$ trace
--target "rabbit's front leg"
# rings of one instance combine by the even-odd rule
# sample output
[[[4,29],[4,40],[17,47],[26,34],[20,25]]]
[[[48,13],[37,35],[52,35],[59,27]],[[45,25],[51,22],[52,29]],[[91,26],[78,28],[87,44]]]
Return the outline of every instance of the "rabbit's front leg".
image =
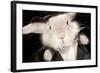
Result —
[[[48,48],[44,53],[44,55],[43,56],[45,61],[51,61],[52,59],[52,54],[50,50]]]

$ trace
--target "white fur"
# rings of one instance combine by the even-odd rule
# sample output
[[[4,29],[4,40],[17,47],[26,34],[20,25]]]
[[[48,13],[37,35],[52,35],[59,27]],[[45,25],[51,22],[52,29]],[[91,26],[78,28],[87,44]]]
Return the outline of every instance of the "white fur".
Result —
[[[35,23],[27,25],[24,27],[23,28],[23,34],[34,33],[42,33],[42,41],[44,45],[54,48],[56,51],[60,51],[59,52],[65,61],[66,60],[75,60],[76,58],[77,50],[77,46],[78,42],[79,41],[75,40],[75,36],[80,32],[81,28],[80,28],[78,23],[74,21],[73,23],[72,20],[75,16],[77,14],[73,13],[63,13],[65,14],[61,14],[50,18],[47,23]],[[48,60],[50,60],[50,58],[51,58],[51,54],[48,50],[44,53],[44,55],[45,53],[44,58]],[[49,29],[49,25],[51,28],[52,29]],[[50,57],[49,59],[48,59],[47,55],[48,56]],[[68,21],[68,25],[67,23]]]
[[[77,52],[77,44],[79,43],[75,43],[75,44],[63,52],[60,53],[64,60],[65,61],[72,60],[76,60]]]
[[[86,36],[83,34],[81,34],[79,38],[81,43],[81,44],[86,45],[90,42],[89,41],[87,37],[88,36]]]
[[[46,50],[44,53],[43,58],[44,56],[44,60],[49,61],[53,60],[52,59],[52,54],[50,50]]]

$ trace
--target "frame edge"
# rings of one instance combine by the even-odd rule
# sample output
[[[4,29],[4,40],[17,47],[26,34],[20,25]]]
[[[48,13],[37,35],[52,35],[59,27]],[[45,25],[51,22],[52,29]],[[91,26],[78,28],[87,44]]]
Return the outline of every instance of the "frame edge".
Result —
[[[38,2],[34,2],[30,3],[32,2],[28,2],[24,1],[26,2],[22,1],[11,1],[11,71],[13,72],[17,72],[32,71],[38,71],[42,70],[40,71],[47,70],[52,70],[61,69],[65,69],[80,68],[87,68],[94,67],[98,67],[98,52],[97,54],[98,50],[97,52],[98,48],[97,45],[98,47],[98,40],[97,42],[98,38],[98,7],[97,6],[93,6],[81,5],[76,5],[72,4],[74,5],[68,4],[68,6],[86,7],[93,8],[97,9],[96,10],[96,65],[82,66],[68,67],[64,67],[54,68],[50,68],[36,69],[32,69],[20,70],[16,70],[16,5],[17,3],[26,4],[35,4],[33,3],[38,4],[43,4],[47,5],[47,4],[51,5],[66,6],[67,6],[67,4],[63,4],[57,3],[59,4],[54,3],[50,3]]]
[[[11,2],[11,71],[14,72],[16,71],[16,2],[12,1]]]

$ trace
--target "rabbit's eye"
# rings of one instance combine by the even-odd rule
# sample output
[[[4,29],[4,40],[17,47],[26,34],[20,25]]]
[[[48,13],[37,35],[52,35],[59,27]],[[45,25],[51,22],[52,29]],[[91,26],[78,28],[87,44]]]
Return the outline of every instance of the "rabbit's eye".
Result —
[[[50,30],[51,28],[51,26],[49,25]]]
[[[67,20],[67,26],[69,24]]]

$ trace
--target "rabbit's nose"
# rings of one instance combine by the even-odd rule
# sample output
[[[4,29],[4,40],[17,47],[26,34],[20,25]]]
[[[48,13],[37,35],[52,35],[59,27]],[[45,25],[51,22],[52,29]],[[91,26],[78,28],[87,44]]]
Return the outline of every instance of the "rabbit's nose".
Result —
[[[59,39],[64,39],[64,36],[60,36]]]
[[[59,33],[58,36],[58,38],[62,40],[62,38],[63,40],[65,36],[64,33]]]

